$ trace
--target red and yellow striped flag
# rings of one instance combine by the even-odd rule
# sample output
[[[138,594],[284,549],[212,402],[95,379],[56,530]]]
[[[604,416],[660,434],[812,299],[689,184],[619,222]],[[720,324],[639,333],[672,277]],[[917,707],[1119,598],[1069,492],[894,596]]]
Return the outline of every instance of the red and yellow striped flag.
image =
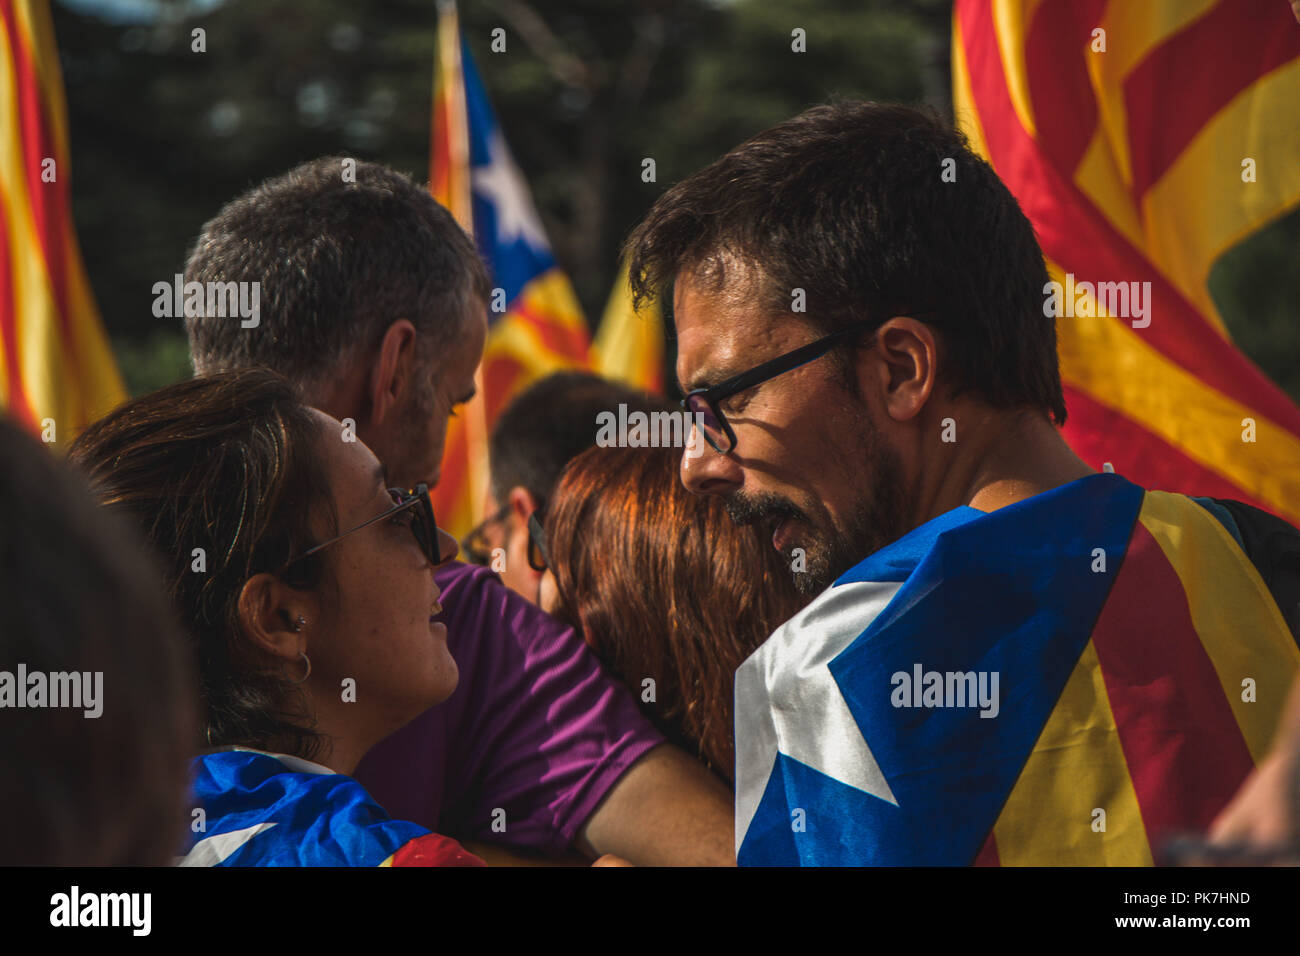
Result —
[[[439,2],[438,59],[435,75],[430,180],[434,197],[453,212],[460,224],[472,235],[489,268],[494,288],[489,307],[489,328],[483,361],[477,373],[477,395],[460,416],[450,421],[440,481],[433,494],[439,523],[458,536],[467,533],[483,512],[488,474],[487,439],[492,421],[513,396],[536,379],[563,368],[589,368],[589,336],[580,305],[568,279],[556,263],[525,182],[510,152],[460,33],[454,3]]]
[[[0,407],[31,430],[45,433],[67,438],[126,398],[124,388],[112,357],[81,258],[70,211],[68,126],[64,93],[48,3],[43,0],[0,0],[0,127],[4,136],[0,163]]]
[[[592,349],[593,363],[597,372],[608,379],[616,380],[657,395],[665,393],[664,369],[664,325],[662,309],[658,299],[645,304],[641,309],[634,309],[629,284],[628,265],[626,259],[622,264],[601,320]]]
[[[1114,316],[1058,318],[1057,331],[1069,416],[1064,433],[1077,452],[1096,467],[1106,462],[1145,487],[1244,500],[1292,520],[1300,520],[1300,409],[1231,343],[1208,292],[1207,279],[1214,261],[1245,236],[1300,203],[1300,29],[1286,3],[1269,0],[956,0],[953,25],[954,103],[958,124],[1015,195],[1037,231],[1052,279],[1061,283],[1150,282],[1149,314],[1140,322]]]

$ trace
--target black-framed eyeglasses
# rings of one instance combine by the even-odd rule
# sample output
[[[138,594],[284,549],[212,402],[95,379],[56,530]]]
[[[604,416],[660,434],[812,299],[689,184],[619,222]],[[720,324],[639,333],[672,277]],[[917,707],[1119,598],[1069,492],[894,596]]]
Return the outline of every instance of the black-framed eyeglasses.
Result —
[[[528,518],[528,528],[529,536],[527,554],[528,563],[533,570],[543,572],[548,568],[550,563],[545,530],[543,506],[539,505]]]
[[[487,538],[487,529],[505,520],[511,511],[508,503],[501,506],[498,510],[474,527],[460,542],[461,547],[470,563],[486,566],[490,563],[492,549]]]
[[[681,407],[700,425],[706,440],[718,453],[727,454],[736,447],[736,436],[720,407],[721,402],[734,395],[816,360],[844,342],[882,324],[880,320],[865,319],[818,339],[813,342],[763,363],[715,385],[692,390],[681,400]],[[894,313],[900,315],[919,316],[933,314],[933,310]]]
[[[394,501],[393,506],[384,512],[292,558],[283,566],[282,570],[307,557],[317,553],[347,536],[385,519],[404,521],[411,530],[422,551],[434,566],[443,562],[439,546],[439,535],[428,487],[424,484],[418,484],[414,490],[405,491],[395,488],[386,489]]]

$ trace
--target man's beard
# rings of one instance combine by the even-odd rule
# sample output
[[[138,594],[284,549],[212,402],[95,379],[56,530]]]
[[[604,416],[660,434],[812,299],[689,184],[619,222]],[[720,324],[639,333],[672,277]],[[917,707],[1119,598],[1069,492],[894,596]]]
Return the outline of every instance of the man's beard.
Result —
[[[910,510],[902,466],[895,452],[881,441],[878,432],[868,418],[863,418],[863,431],[851,437],[843,461],[861,464],[860,478],[855,490],[855,506],[840,527],[834,525],[823,507],[816,516],[810,516],[785,497],[771,493],[749,496],[737,491],[726,499],[726,510],[733,521],[742,525],[759,522],[771,532],[784,518],[793,518],[799,523],[792,545],[803,549],[802,571],[791,554],[794,583],[800,594],[813,597],[826,589],[839,577],[869,555],[907,533]]]

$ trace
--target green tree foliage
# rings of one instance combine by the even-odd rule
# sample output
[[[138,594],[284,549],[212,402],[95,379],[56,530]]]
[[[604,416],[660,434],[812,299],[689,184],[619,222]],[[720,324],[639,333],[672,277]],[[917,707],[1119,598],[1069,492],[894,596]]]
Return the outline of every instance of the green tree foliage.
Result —
[[[229,197],[306,159],[333,153],[373,159],[427,179],[435,23],[433,0],[393,0],[364,4],[333,0],[241,0],[159,3],[158,14],[140,22],[110,22],[84,12],[96,0],[80,0],[74,7],[55,2],[55,18],[70,111],[74,211],[92,282],[129,384],[136,393],[188,373],[179,321],[153,317],[151,285],[178,272],[201,226]],[[598,319],[613,281],[621,239],[663,189],[759,130],[818,102],[837,96],[926,103],[949,112],[949,0],[470,0],[460,3],[463,29],[517,161],[527,176],[560,263],[570,274],[590,321]],[[1292,215],[1228,255],[1215,271],[1212,290],[1237,340],[1279,381],[1300,397],[1300,323],[1295,323],[1297,218]],[[491,30],[506,29],[507,51],[490,50]],[[643,159],[656,162],[657,182],[642,182]],[[806,53],[792,51],[792,30],[804,30]],[[206,53],[192,51],[195,28],[204,29]]]

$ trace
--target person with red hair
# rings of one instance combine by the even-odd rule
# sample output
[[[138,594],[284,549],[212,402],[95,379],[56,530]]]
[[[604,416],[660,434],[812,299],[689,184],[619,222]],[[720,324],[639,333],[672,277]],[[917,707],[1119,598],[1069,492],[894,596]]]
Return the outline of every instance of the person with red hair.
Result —
[[[542,519],[531,523],[530,563],[548,569],[541,586],[542,607],[574,628],[635,695],[646,715],[668,739],[699,758],[730,784],[734,778],[733,682],[735,669],[779,626],[806,603],[793,582],[799,565],[774,552],[757,526],[736,526],[719,498],[689,494],[678,478],[679,450],[670,448],[592,448],[579,455],[566,468]]]

